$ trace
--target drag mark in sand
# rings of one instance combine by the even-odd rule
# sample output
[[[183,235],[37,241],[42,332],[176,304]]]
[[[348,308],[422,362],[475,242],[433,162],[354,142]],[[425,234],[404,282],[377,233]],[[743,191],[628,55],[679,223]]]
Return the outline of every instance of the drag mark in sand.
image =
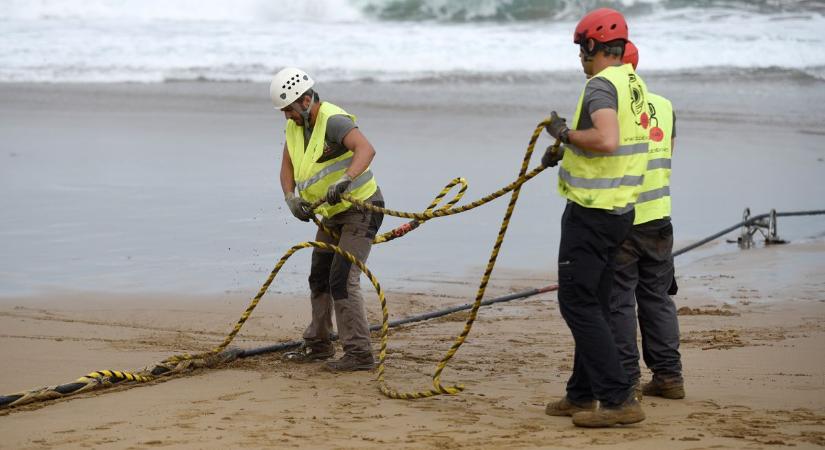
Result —
[[[148,325],[140,325],[129,323],[100,321],[62,317],[57,316],[52,312],[36,310],[44,315],[15,313],[9,312],[0,312],[0,317],[5,317],[44,321],[49,321],[90,325],[124,328],[138,330],[142,330],[168,332],[184,332],[198,335],[223,337],[226,333],[197,330],[182,330],[179,328],[167,328]],[[26,309],[22,307],[15,307],[15,310]]]
[[[717,308],[712,309],[708,309],[692,308],[686,306],[678,309],[677,314],[681,316],[688,315],[705,315],[728,316],[739,316],[739,313],[734,312],[726,309],[725,310]]]
[[[682,334],[681,343],[688,348],[699,347],[703,350],[721,350],[741,347],[770,345],[769,342],[777,342],[792,338],[803,337],[798,326],[796,330],[771,328],[737,329],[717,329],[690,331]]]
[[[805,408],[799,408],[792,410],[755,410],[743,405],[731,405],[721,406],[713,402],[698,402],[704,404],[701,412],[695,412],[688,415],[686,419],[695,423],[715,436],[747,441],[755,444],[770,445],[792,446],[813,444],[819,446],[825,446],[825,432],[822,427],[825,423],[825,414],[818,413]]]
[[[112,344],[119,343],[124,343],[129,340],[123,339],[93,338],[86,338],[63,336],[26,335],[20,335],[0,334],[0,339],[8,338],[11,339],[45,340],[60,342],[66,341],[79,342],[100,342]]]

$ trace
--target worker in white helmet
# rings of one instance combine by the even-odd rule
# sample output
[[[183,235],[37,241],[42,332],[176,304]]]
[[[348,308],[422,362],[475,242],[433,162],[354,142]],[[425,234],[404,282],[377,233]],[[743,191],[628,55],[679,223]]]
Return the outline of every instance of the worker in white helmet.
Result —
[[[319,228],[315,240],[339,246],[362,261],[366,261],[374,238],[383,220],[383,214],[353,208],[351,203],[342,199],[342,195],[383,207],[383,198],[370,167],[376,151],[356,125],[356,117],[330,102],[321,102],[318,93],[313,90],[314,81],[307,73],[297,68],[285,68],[275,75],[270,86],[270,96],[276,109],[281,110],[287,120],[280,179],[286,202],[292,214],[301,221],[308,221],[313,214],[320,214],[324,225],[338,234],[336,239]],[[335,349],[331,341],[333,310],[344,355],[340,359],[327,361],[323,367],[334,372],[374,369],[375,364],[363,300],[359,287],[360,269],[336,252],[314,248],[309,279],[311,294],[312,319],[303,335],[304,343],[300,349],[283,355],[285,360],[296,362],[312,362],[328,360],[334,356]],[[308,207],[319,201],[324,201],[313,211]]]

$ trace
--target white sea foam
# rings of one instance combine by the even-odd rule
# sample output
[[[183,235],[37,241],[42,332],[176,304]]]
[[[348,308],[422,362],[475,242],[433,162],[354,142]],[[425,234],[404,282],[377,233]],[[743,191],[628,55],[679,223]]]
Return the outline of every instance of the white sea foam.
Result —
[[[328,22],[345,22],[361,20],[365,17],[360,9],[349,0],[273,1],[259,0],[93,0],[5,0],[0,3],[5,6],[0,12],[0,19],[55,20],[64,20],[68,19],[140,21],[151,20],[241,22],[284,22],[310,20]]]
[[[278,68],[289,65],[301,66],[323,80],[371,79],[385,81],[455,78],[503,80],[542,76],[548,73],[580,70],[576,47],[570,42],[576,19],[517,20],[507,17],[519,14],[512,2],[487,0],[473,3],[424,1],[414,11],[394,11],[394,5],[407,3],[388,0],[324,0],[292,2],[193,0],[164,1],[94,0],[84,1],[0,0],[0,81],[91,82],[194,80],[233,80],[266,81]],[[750,8],[663,8],[663,1],[618,0],[632,12],[645,5],[647,12],[630,14],[631,38],[639,45],[643,69],[676,72],[712,67],[717,69],[768,69],[825,79],[825,41],[821,34],[825,19],[817,10],[753,12]],[[500,20],[386,20],[381,17],[396,16],[426,19],[437,12],[444,18],[504,18]],[[567,2],[558,2],[552,15],[566,18],[572,14]]]

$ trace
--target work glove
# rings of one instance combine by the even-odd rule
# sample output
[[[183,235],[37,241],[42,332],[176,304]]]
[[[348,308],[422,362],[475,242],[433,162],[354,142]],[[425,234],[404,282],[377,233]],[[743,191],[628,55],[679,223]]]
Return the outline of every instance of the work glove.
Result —
[[[348,174],[344,173],[339,179],[328,188],[326,199],[327,203],[331,205],[338,204],[341,200],[341,196],[351,184],[352,178]]]
[[[559,117],[556,111],[551,111],[550,123],[545,126],[545,128],[552,137],[566,144],[569,144],[568,134],[570,130],[566,123],[566,119]]]
[[[285,196],[285,201],[291,212],[296,218],[307,223],[312,216],[312,212],[310,209],[310,203],[297,196],[292,192],[288,192]]]
[[[554,145],[548,146],[544,154],[541,159],[542,165],[546,167],[554,167],[562,160],[563,156],[563,147],[557,146],[556,144],[552,144]]]

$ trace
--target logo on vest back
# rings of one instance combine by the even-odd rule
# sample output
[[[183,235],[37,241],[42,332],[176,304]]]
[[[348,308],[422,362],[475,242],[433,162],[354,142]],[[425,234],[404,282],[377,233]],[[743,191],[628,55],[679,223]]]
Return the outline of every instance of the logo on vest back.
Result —
[[[635,74],[629,72],[628,76],[631,107],[633,114],[638,120],[635,124],[642,126],[642,128],[647,129],[649,125],[649,117],[645,107],[647,103],[641,86]]]

